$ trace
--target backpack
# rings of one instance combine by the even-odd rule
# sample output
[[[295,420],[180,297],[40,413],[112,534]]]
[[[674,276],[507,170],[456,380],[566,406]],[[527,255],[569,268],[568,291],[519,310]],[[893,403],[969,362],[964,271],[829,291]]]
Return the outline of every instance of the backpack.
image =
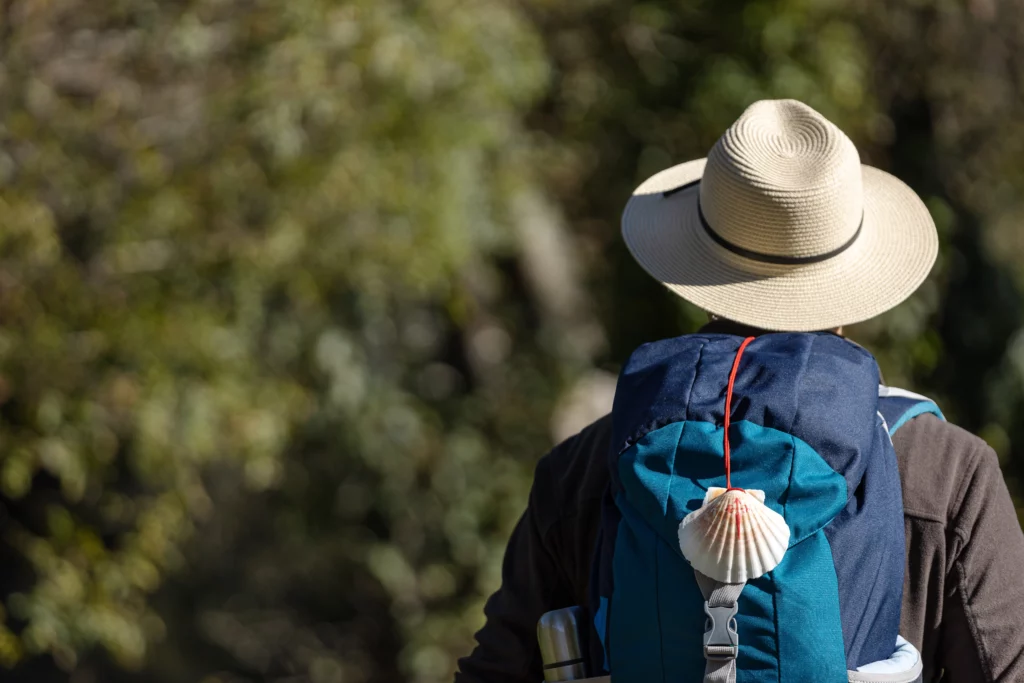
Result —
[[[591,675],[609,674],[615,683],[843,683],[847,681],[919,682],[922,666],[917,651],[898,635],[906,551],[900,478],[890,436],[907,421],[927,411],[942,417],[936,405],[925,397],[880,385],[877,363],[866,350],[832,333],[779,333],[745,339],[725,334],[690,335],[647,344],[634,351],[619,377],[612,415],[611,483],[604,499],[591,580],[592,637],[589,642]],[[754,556],[745,572],[719,581],[696,569],[694,550],[684,553],[686,520],[726,493],[751,504],[728,514],[777,530],[781,545],[721,540],[713,533],[695,536],[714,573],[728,555],[741,565],[749,546],[776,558],[762,567]]]

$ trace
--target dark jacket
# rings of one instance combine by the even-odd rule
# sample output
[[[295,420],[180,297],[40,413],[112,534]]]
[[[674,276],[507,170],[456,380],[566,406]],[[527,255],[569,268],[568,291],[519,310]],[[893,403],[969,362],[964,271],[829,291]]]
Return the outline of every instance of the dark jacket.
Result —
[[[941,680],[956,683],[1024,681],[1024,538],[994,452],[980,439],[927,413],[902,426],[894,438],[903,489],[907,555],[900,633],[921,651],[924,661],[924,682]],[[588,606],[588,587],[602,496],[608,483],[607,458],[610,448],[610,420],[607,416],[556,447],[538,463],[527,509],[511,537],[504,560],[501,588],[485,604],[486,623],[477,635],[478,645],[470,656],[460,661],[455,683],[538,683],[544,679],[536,636],[537,621],[545,611],[572,605]]]

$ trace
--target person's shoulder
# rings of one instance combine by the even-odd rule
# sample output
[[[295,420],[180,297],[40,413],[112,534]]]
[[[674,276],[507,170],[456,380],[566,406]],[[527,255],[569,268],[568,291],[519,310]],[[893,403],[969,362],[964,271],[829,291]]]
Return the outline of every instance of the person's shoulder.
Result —
[[[608,465],[611,436],[611,416],[607,415],[592,423],[575,435],[561,442],[539,461],[535,475],[534,496],[541,496],[562,514],[571,512],[583,505],[592,504],[603,496],[609,481]]]
[[[896,451],[903,491],[905,514],[946,524],[956,516],[969,482],[981,471],[999,471],[998,457],[985,441],[964,429],[929,413],[914,418],[898,429],[892,440]]]

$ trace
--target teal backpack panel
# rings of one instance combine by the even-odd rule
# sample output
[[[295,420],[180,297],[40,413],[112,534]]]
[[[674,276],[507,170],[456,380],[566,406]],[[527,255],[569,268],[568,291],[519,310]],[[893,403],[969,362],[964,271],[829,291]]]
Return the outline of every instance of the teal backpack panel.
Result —
[[[615,615],[609,627],[607,656],[616,680],[661,682],[671,680],[681,672],[703,672],[704,660],[701,642],[704,627],[703,612],[703,599],[689,566],[668,546],[627,502],[620,499],[622,514],[616,545],[622,550],[614,555],[613,571],[623,582],[612,596],[609,613]],[[680,614],[695,615],[690,619],[662,619],[664,615]]]
[[[651,431],[618,457],[618,474],[623,487],[616,504],[621,513],[613,564],[615,587],[608,612],[614,616],[606,638],[609,667],[615,681],[701,681],[703,676],[703,600],[690,566],[679,550],[676,531],[682,518],[700,506],[709,486],[725,486],[722,428],[707,422],[682,421]],[[847,503],[846,482],[810,446],[789,434],[748,422],[734,424],[732,451],[735,485],[765,490],[765,504],[783,515],[792,531],[790,549],[777,570],[748,584],[740,597],[737,621],[741,644],[737,683],[779,683],[781,646],[793,653],[785,660],[791,681],[810,680],[824,682],[845,680],[846,668],[832,555],[822,529]],[[820,631],[813,657],[806,657],[777,635],[790,627],[794,633],[806,633],[805,624],[831,623]],[[819,576],[824,567],[833,578],[809,593],[802,589],[809,577]],[[798,587],[785,592],[785,585]]]
[[[778,625],[780,681],[847,682],[847,671],[838,594],[838,584],[829,543],[823,530],[819,530],[799,544],[792,546],[779,566],[770,574],[779,588],[775,596]],[[737,675],[737,683],[746,679],[741,675]]]

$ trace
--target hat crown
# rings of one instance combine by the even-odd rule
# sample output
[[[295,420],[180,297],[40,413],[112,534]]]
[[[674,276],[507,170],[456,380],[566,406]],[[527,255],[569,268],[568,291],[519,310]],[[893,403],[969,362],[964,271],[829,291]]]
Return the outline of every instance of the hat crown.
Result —
[[[721,136],[709,154],[700,187],[700,205],[709,228],[729,243],[752,252],[787,257],[815,257],[840,249],[856,235],[863,218],[862,172],[859,155],[851,140],[837,127],[807,105],[793,99],[756,102]]]

